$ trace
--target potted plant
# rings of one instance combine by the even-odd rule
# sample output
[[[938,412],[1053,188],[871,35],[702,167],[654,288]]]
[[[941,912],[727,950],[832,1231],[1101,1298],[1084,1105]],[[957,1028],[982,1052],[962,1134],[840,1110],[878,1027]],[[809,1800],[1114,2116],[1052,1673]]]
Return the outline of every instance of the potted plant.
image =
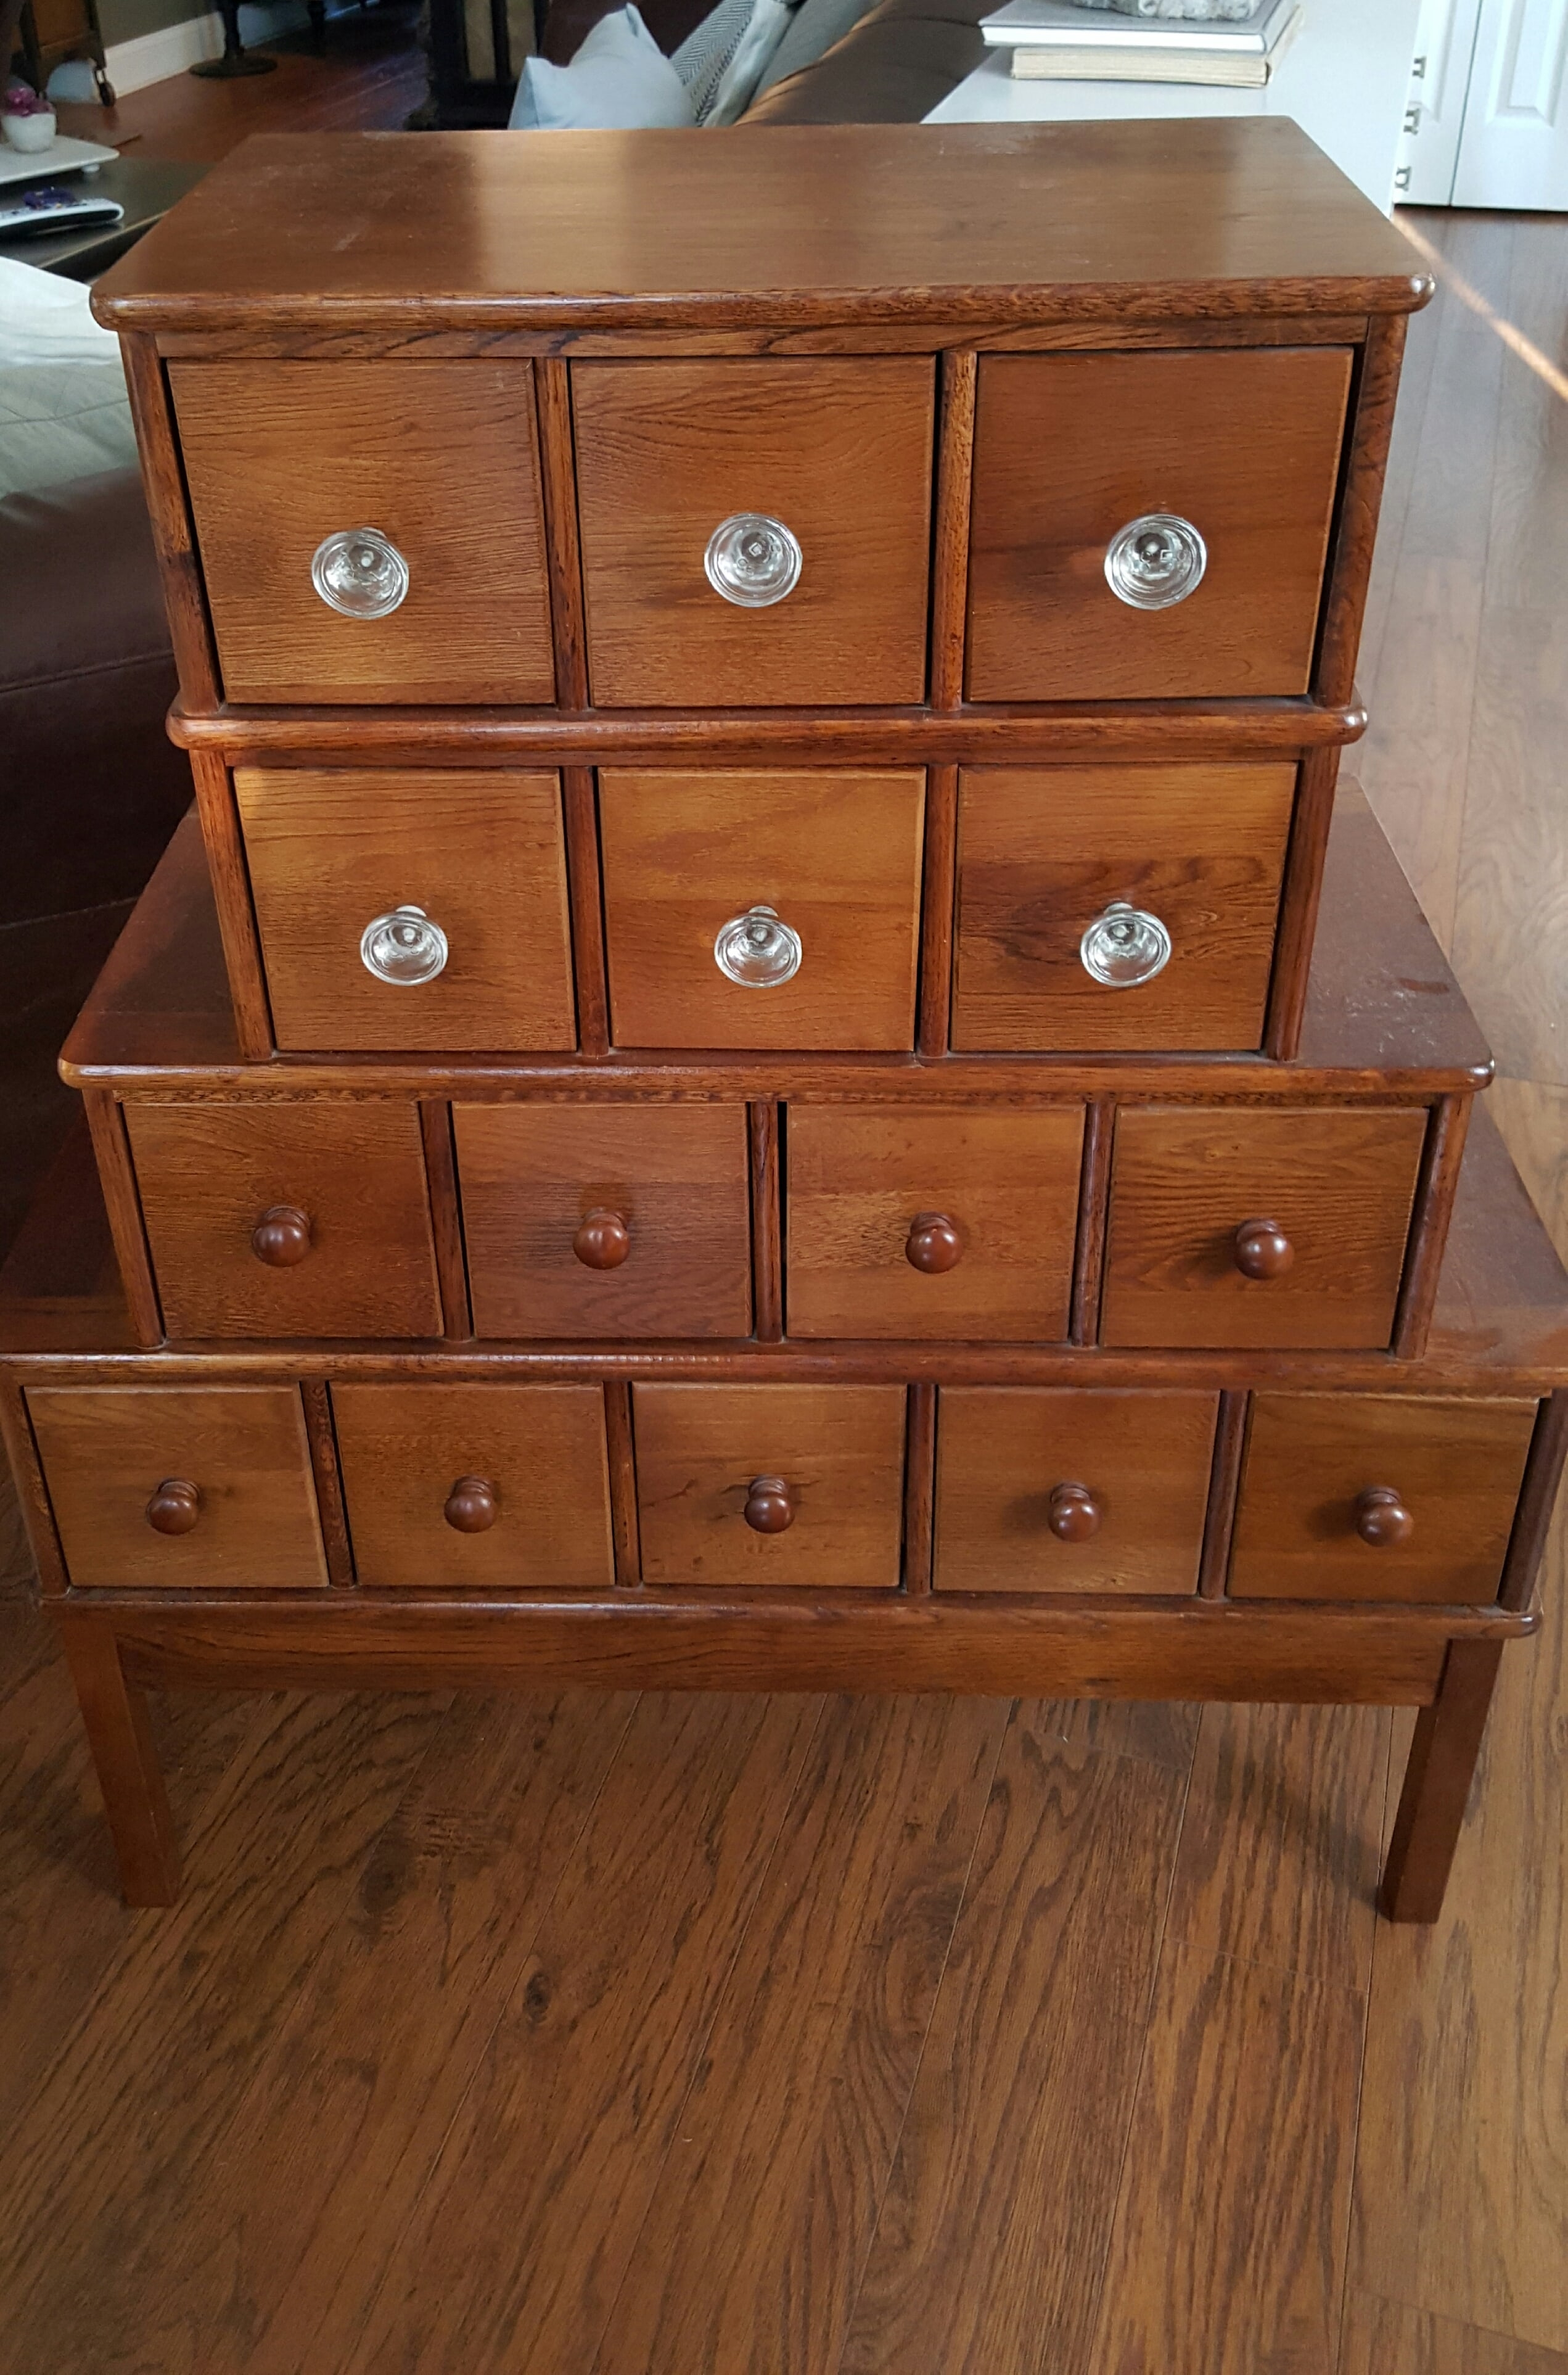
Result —
[[[49,149],[56,136],[56,118],[47,100],[29,86],[18,80],[11,82],[0,97],[0,130],[13,148],[25,153],[39,153]]]

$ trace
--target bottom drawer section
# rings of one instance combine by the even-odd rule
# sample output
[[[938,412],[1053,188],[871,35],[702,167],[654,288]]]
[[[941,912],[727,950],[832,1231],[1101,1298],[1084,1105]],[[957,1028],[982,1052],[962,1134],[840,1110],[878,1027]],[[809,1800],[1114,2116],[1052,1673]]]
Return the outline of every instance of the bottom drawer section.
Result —
[[[347,1385],[336,1387],[333,1399],[348,1522],[358,1579],[365,1588],[489,1587],[587,1589],[614,1583],[603,1394],[596,1386]]]
[[[652,1386],[633,1388],[633,1424],[643,1578],[657,1585],[754,1585],[890,1589],[900,1582],[906,1392],[902,1386]]]
[[[31,1388],[26,1398],[70,1583],[77,1588],[240,1588],[287,1589],[324,1588],[327,1580],[303,1412],[296,1386]]]
[[[1218,1409],[1218,1394],[1008,1388],[944,1389],[939,1399],[934,1581],[937,1590],[1189,1594],[1197,1591]]]

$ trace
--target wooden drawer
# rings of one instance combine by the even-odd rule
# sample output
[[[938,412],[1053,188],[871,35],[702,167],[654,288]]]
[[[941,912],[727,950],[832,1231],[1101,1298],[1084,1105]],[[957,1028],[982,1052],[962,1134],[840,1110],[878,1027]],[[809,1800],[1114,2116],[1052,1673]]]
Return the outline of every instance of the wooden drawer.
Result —
[[[961,776],[958,915],[951,1045],[959,1050],[1245,1050],[1259,1046],[1264,1026],[1295,781],[1293,765],[1179,765],[964,771]],[[1133,970],[1161,964],[1148,978],[1104,978],[1129,970],[1116,953],[1116,903],[1154,919]]]
[[[1379,1348],[1388,1345],[1394,1321],[1427,1121],[1426,1108],[1287,1108],[1125,1107],[1116,1117],[1100,1339],[1104,1346]],[[1244,1247],[1240,1233],[1265,1223],[1284,1234],[1286,1250],[1258,1235]]]
[[[171,362],[169,376],[226,698],[261,703],[552,703],[554,681],[531,365],[477,360]],[[316,591],[312,566],[324,539],[362,526],[389,538],[408,572],[406,598],[383,617],[344,616]]]
[[[1197,1590],[1218,1406],[1216,1394],[943,1388],[938,1399],[935,1585],[944,1591],[1093,1592],[1190,1595]]]
[[[1350,349],[1324,349],[982,356],[979,370],[972,523],[967,694],[976,702],[1300,695],[1308,691],[1350,372]],[[1196,588],[1168,608],[1135,608],[1111,589],[1106,557],[1121,530],[1149,515],[1173,516],[1197,529],[1208,558]]]
[[[1067,1335],[1084,1121],[1080,1105],[1025,1112],[793,1105],[788,1110],[786,1140],[788,1329],[795,1337],[1063,1340]]]
[[[284,1050],[572,1050],[576,1042],[560,778],[554,774],[470,770],[237,769],[234,775],[277,1046]],[[376,920],[412,904],[441,935],[387,964],[365,938]]]
[[[298,1388],[280,1385],[243,1387],[30,1388],[26,1398],[71,1583],[79,1588],[314,1589],[327,1586],[309,1447]]]
[[[1390,1601],[1485,1602],[1497,1592],[1537,1413],[1536,1400],[1461,1401],[1451,1399],[1265,1393],[1252,1402],[1228,1588],[1233,1596]]]
[[[590,684],[597,704],[660,706],[909,703],[924,698],[934,386],[931,357],[867,359],[577,362],[572,368]],[[704,561],[716,530],[745,514],[782,523],[799,546],[799,573],[792,590],[764,607],[742,608],[715,589]]]
[[[740,1105],[636,1105],[517,1104],[453,1107],[476,1333],[483,1337],[741,1337],[750,1329],[749,1158],[746,1107]]]
[[[339,1385],[332,1396],[356,1575],[363,1588],[541,1588],[591,1589],[614,1584],[603,1390],[590,1386]]]
[[[442,1327],[419,1117],[412,1104],[324,1102],[313,1104],[128,1104],[125,1117],[165,1326],[171,1337],[383,1338],[440,1336]]]
[[[899,1386],[637,1386],[632,1396],[643,1580],[649,1584],[893,1589],[900,1579],[906,1392]],[[776,1530],[759,1530],[747,1517],[748,1508]]]
[[[599,777],[608,972],[614,1037],[628,1047],[908,1049],[914,1042],[925,787],[923,773],[756,772],[712,774],[610,770]],[[715,951],[718,935],[758,905],[771,908],[799,941],[799,966],[789,977],[760,985],[726,976]]]

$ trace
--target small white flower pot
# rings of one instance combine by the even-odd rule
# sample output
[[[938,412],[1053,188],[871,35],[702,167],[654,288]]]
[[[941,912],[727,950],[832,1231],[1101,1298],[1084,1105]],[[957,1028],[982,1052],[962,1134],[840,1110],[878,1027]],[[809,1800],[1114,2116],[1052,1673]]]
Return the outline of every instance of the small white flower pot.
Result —
[[[0,126],[7,142],[18,151],[29,154],[44,152],[53,145],[56,136],[56,119],[53,111],[21,115],[7,112],[0,115]]]

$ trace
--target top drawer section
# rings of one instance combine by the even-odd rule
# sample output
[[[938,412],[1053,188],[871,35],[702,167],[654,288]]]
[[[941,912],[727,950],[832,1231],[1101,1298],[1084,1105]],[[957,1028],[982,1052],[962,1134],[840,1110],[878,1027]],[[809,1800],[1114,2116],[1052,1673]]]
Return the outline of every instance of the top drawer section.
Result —
[[[574,363],[572,377],[591,699],[606,706],[763,706],[918,703],[924,697],[936,363],[930,357]]]
[[[540,704],[555,698],[532,367],[526,360],[398,360],[172,362],[168,372],[225,693],[231,702],[305,703]]]
[[[976,703],[1303,695],[1309,685],[1351,366],[1349,349],[1294,349],[983,357],[979,364],[969,589],[968,696]]]

